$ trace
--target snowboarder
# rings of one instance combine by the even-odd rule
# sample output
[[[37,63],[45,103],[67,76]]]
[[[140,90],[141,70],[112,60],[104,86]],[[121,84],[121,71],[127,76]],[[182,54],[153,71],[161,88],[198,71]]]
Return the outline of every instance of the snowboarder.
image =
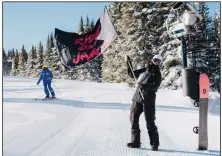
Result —
[[[45,99],[46,99],[50,98],[49,93],[50,92],[52,96],[52,98],[55,98],[55,93],[52,87],[51,88],[51,83],[53,76],[52,72],[49,70],[47,65],[43,65],[42,70],[40,73],[40,75],[39,79],[37,83],[37,86],[41,81],[42,79],[43,81],[44,91],[46,95]]]
[[[132,104],[130,112],[131,132],[131,142],[126,144],[128,147],[133,148],[140,148],[141,144],[140,139],[140,137],[139,118],[142,112],[144,112],[148,133],[150,140],[150,144],[152,148],[153,151],[158,151],[159,143],[159,136],[155,122],[156,117],[155,116],[155,107],[156,93],[161,83],[161,78],[162,80],[160,69],[160,67],[162,63],[162,59],[161,55],[155,55],[152,60],[148,65],[148,67],[133,71],[133,74],[129,68],[129,64],[130,62],[127,63],[128,69],[128,74],[132,77],[134,72],[135,77],[138,78],[137,81],[137,88],[132,99]],[[128,61],[130,61],[129,58],[128,56]],[[131,66],[132,68],[132,63]]]

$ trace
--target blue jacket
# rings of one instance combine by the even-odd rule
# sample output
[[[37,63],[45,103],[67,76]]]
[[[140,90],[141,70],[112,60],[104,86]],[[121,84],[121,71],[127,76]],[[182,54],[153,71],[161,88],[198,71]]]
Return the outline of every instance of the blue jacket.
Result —
[[[42,80],[43,80],[43,84],[51,83],[51,81],[53,77],[53,76],[52,72],[48,69],[44,70],[43,69],[40,73],[40,75],[39,79],[37,83],[38,85],[41,81]]]

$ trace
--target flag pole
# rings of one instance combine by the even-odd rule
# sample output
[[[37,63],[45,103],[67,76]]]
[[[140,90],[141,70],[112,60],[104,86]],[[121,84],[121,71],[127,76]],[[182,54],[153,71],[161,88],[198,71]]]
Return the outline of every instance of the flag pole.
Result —
[[[135,82],[136,80],[136,79],[135,75],[133,71],[133,69],[131,65],[128,61],[127,59],[127,62],[129,65],[131,71],[133,75]],[[144,100],[144,97],[140,88],[139,87],[139,91],[143,100]],[[112,19],[106,6],[105,7],[105,8],[107,12],[110,19]],[[122,46],[121,43],[120,46],[123,51],[124,51],[124,55],[126,55],[126,51],[125,50]],[[118,42],[120,43],[120,41],[120,39],[117,33]],[[115,26],[113,24],[113,26],[115,29],[116,30]],[[111,21],[112,23],[112,20]]]
[[[135,82],[136,80],[136,78],[131,65],[128,61],[127,59],[127,62],[133,75]],[[139,87],[139,91],[143,100],[144,100],[144,97],[140,88]],[[120,43],[120,45],[121,47],[124,52],[125,56],[126,55],[126,51],[124,49]],[[119,43],[120,41],[119,36],[118,38]]]

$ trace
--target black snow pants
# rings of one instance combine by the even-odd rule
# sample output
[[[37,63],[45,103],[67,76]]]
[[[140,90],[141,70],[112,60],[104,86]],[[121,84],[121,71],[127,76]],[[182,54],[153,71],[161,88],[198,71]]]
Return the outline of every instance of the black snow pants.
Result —
[[[145,102],[139,102],[133,101],[130,112],[130,116],[131,128],[131,142],[133,143],[140,144],[140,136],[139,119],[140,115],[144,112],[145,119],[149,137],[150,139],[150,145],[153,146],[159,146],[159,136],[155,122],[156,117],[155,116],[155,104],[156,96],[154,93],[154,95],[146,97],[147,98],[143,101]]]

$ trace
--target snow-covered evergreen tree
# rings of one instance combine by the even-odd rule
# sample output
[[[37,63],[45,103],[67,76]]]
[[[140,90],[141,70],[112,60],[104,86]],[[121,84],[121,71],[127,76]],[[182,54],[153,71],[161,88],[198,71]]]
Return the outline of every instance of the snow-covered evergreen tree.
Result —
[[[13,49],[8,51],[8,59],[11,60],[14,58],[15,54],[14,47]]]
[[[81,34],[85,33],[84,32],[84,25],[82,16],[81,15],[80,21],[78,33]]]
[[[24,57],[25,64],[27,62],[28,58],[28,54],[26,50],[25,51],[25,46],[23,44],[22,49],[23,50],[21,50],[23,54],[22,54]],[[13,47],[12,53],[12,57],[13,57],[14,49]]]
[[[85,24],[84,29],[86,34],[89,30],[90,32],[90,21],[88,16],[87,14]]]
[[[5,77],[6,73],[7,68],[6,70],[7,64],[7,58],[4,48],[3,49],[2,62],[3,62],[2,65],[3,65],[2,70],[3,68],[3,74]]]
[[[6,56],[7,57],[4,49],[3,47],[3,56],[2,54],[4,60],[5,58],[6,60]]]
[[[36,63],[35,62],[36,60],[34,59],[36,59],[34,46],[32,46],[32,48],[28,55],[28,60],[26,66],[26,72],[27,76],[35,76],[35,67]]]
[[[60,68],[61,64],[60,59],[57,52],[55,45],[55,41],[53,37],[53,34],[51,34],[50,37],[50,45],[52,52],[52,57],[51,55],[52,60],[51,67],[51,71],[53,72],[53,76],[56,78],[66,78],[67,80],[67,76],[65,76],[65,72],[62,72],[62,69]]]
[[[12,61],[12,70],[11,75],[16,76],[18,73],[18,69],[19,55],[18,51],[16,48],[15,56]]]
[[[210,27],[212,26],[212,17],[209,16],[209,9],[206,3],[204,2],[199,2],[198,9],[197,9],[200,15],[201,15],[201,19],[198,24],[198,31],[196,35],[195,34],[195,38],[199,39],[204,40],[210,39],[211,35],[210,37],[210,31],[214,28]]]
[[[20,54],[19,52],[19,57],[18,68],[19,76],[26,76],[26,65],[27,59],[26,61],[27,53],[24,46],[23,44]]]
[[[155,54],[160,54],[163,58],[162,80],[161,84],[161,88],[177,89],[178,88],[182,87],[182,79],[181,70],[182,70],[180,54],[181,52],[180,50],[181,44],[180,40],[174,38],[170,38],[167,32],[165,22],[166,19],[168,14],[169,14],[170,10],[175,3],[171,2],[156,2],[152,8],[151,10],[147,10],[146,13],[148,13],[147,17],[148,21],[149,21],[145,27],[146,31],[146,44],[148,51],[152,52],[152,57],[154,53]]]
[[[50,69],[51,68],[52,68],[53,59],[52,57],[53,53],[52,55],[52,49],[53,43],[52,45],[50,36],[48,36],[46,46],[46,50],[44,54],[44,59],[43,63],[48,65]]]
[[[42,68],[43,62],[44,61],[43,56],[43,50],[44,52],[43,46],[41,40],[40,42],[37,49],[37,57],[35,71],[36,69],[36,75],[34,76],[38,76]]]
[[[90,25],[90,29],[92,30],[94,28],[95,24],[94,25],[94,20],[91,20]]]
[[[212,77],[211,79],[212,83],[212,87],[219,91],[220,93],[221,82],[220,84],[221,74],[221,69],[220,71],[221,65],[220,63],[221,59],[220,60],[221,53],[221,49],[220,42],[221,44],[220,38],[221,40],[220,32],[221,28],[220,27],[220,11],[219,9],[214,17],[214,27],[216,42],[216,44],[212,45],[212,48],[210,52],[212,56],[211,59],[214,58],[214,60],[210,62],[214,63],[213,64],[213,69],[211,69]]]
[[[192,64],[196,64],[197,69],[201,72],[207,74],[210,80],[211,86],[211,87],[216,88],[218,88],[219,80],[220,76],[220,46],[217,39],[217,31],[215,28],[215,23],[209,15],[209,9],[206,3],[204,2],[199,2],[199,8],[198,6],[199,14],[200,14],[202,18],[198,25],[198,30],[197,34],[193,40],[192,42],[194,42],[193,46],[195,46],[193,53],[195,53],[197,57],[196,62],[192,61],[191,62]]]
[[[130,84],[134,84],[134,80],[127,75],[127,70],[126,63],[123,58],[128,54],[132,60],[134,70],[140,68],[145,67],[155,54],[161,54],[164,59],[164,63],[162,87],[164,88],[166,87],[176,89],[179,85],[179,88],[182,84],[181,80],[177,81],[180,77],[181,70],[180,59],[177,52],[181,42],[177,39],[171,39],[167,33],[164,23],[167,16],[171,8],[174,3],[170,2],[113,2],[109,9],[113,22],[119,37],[104,54],[104,59],[102,67],[102,75],[103,81],[110,82],[126,82]],[[169,71],[173,72],[176,71],[174,75],[170,74],[169,75]],[[170,87],[172,83],[174,83],[174,87]]]
[[[132,82],[132,81],[127,74],[127,69],[124,55],[129,55],[132,59],[134,70],[144,66],[146,61],[144,57],[145,52],[141,44],[145,38],[144,34],[145,34],[143,27],[141,18],[142,6],[145,3],[135,2],[137,3],[127,2],[115,2],[110,6],[109,10],[112,20],[118,34],[119,39],[118,37],[114,42],[107,50],[104,54],[102,69],[102,75],[103,81],[108,82],[118,82],[116,83],[125,82]],[[147,7],[149,7],[150,3],[146,3]]]
[[[34,46],[34,58],[37,59],[37,53],[36,46]]]
[[[220,11],[219,9],[216,13],[214,18],[214,22],[216,34],[217,39],[220,40],[221,36],[220,34],[221,28],[220,12]]]

